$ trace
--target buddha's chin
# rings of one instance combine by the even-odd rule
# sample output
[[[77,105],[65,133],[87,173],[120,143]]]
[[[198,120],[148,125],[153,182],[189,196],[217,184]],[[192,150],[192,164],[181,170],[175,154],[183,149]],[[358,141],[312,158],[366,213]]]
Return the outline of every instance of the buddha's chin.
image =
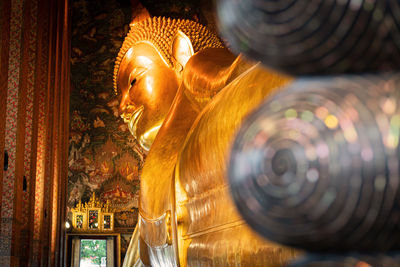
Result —
[[[139,144],[145,151],[149,151],[151,146],[153,143],[160,128],[162,124],[162,120],[156,123],[149,127],[145,125],[142,119],[143,111],[143,106],[133,112],[127,124],[129,130],[133,137],[137,140]]]
[[[145,151],[149,151],[151,146],[152,145],[161,126],[161,124],[160,124],[153,127],[147,131],[138,138],[138,141],[140,145]]]

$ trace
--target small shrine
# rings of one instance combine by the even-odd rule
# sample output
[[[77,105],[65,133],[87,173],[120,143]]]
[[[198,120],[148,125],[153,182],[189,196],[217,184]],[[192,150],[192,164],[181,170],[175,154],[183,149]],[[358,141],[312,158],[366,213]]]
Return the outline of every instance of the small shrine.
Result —
[[[109,201],[102,203],[96,196],[94,192],[93,194],[89,201],[90,202],[82,203],[80,199],[78,203],[72,210],[73,218],[72,224],[73,228],[72,231],[80,231],[84,232],[91,231],[99,231],[97,232],[105,231],[105,232],[114,230],[114,210],[110,206]]]

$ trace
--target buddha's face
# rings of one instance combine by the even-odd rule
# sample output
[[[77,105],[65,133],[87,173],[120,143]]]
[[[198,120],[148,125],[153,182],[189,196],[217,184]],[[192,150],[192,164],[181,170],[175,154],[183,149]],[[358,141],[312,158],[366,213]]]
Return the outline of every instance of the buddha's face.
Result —
[[[170,108],[178,87],[178,80],[176,72],[168,66],[154,46],[146,42],[142,42],[135,45],[128,50],[121,62],[117,78],[117,85],[118,89],[121,94],[120,105],[120,113],[134,137],[138,140],[140,144],[145,150],[149,149]]]

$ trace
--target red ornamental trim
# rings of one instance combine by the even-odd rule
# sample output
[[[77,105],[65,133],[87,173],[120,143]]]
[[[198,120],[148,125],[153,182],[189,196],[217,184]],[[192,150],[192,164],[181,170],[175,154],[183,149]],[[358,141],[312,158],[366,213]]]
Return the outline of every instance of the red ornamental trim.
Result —
[[[2,207],[1,214],[2,218],[11,218],[13,210],[13,195],[16,149],[17,113],[18,115],[18,96],[19,82],[20,64],[21,42],[22,34],[21,36],[22,20],[22,0],[13,0],[11,7],[10,38],[9,57],[8,80],[8,86],[6,120],[5,143],[5,148],[8,152],[9,158],[9,168],[7,172],[6,177],[3,181],[3,188]]]
[[[22,0],[12,0],[11,5],[10,36],[9,55],[8,77],[7,86],[7,100],[6,115],[5,138],[5,148],[8,152],[9,158],[9,167],[3,179],[3,187],[1,209],[2,224],[1,222],[2,249],[1,251],[3,255],[11,255],[12,225],[12,221],[6,218],[12,218],[13,212],[14,183],[15,175],[16,143],[17,124],[18,104],[19,77],[20,71],[21,38],[22,20]],[[5,256],[2,260],[2,264],[9,265],[10,258]]]
[[[37,146],[36,150],[36,172],[34,201],[33,222],[33,240],[39,240],[41,231],[41,219],[43,215],[43,195],[45,168],[46,143],[47,138],[46,127],[46,108],[47,98],[46,100],[47,84],[48,58],[49,49],[48,45],[49,33],[48,29],[49,27],[48,19],[38,20],[38,41],[37,59],[38,63],[36,69],[37,76],[36,77],[35,103],[37,110],[37,138],[36,142]],[[34,242],[33,255],[36,255],[40,251],[38,242]],[[42,14],[47,14],[47,7],[41,6],[39,13]]]
[[[23,227],[28,226],[30,205],[29,204],[30,187],[31,177],[31,155],[32,147],[33,113],[34,92],[35,84],[35,64],[36,60],[37,22],[37,16],[38,10],[37,1],[31,1],[30,3],[31,7],[30,12],[30,28],[28,40],[29,44],[28,64],[27,83],[27,96],[26,117],[26,121],[25,146],[24,165],[26,181],[26,193],[23,194],[23,210],[22,219]]]
[[[37,157],[36,177],[35,192],[35,201],[34,224],[34,240],[39,240],[40,236],[40,225],[42,209],[43,199],[44,175],[45,160],[43,156],[46,154],[45,148],[46,140],[45,117],[45,111],[44,113],[45,105],[44,106],[45,99],[45,95],[44,90],[40,93],[39,107],[38,134]]]

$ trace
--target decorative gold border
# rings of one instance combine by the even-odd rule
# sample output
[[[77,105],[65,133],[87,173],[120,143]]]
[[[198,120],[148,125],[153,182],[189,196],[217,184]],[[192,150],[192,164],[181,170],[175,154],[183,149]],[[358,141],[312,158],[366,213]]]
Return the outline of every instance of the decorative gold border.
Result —
[[[101,208],[88,208],[87,211],[87,230],[90,231],[97,231],[101,230],[101,225],[102,215]],[[90,211],[97,211],[98,213],[98,223],[97,228],[89,228],[90,215]]]
[[[72,223],[74,229],[78,231],[84,231],[86,230],[88,226],[87,223],[88,223],[87,219],[87,215],[86,211],[75,211],[77,212],[73,212],[73,216]],[[83,221],[82,228],[77,228],[76,220],[78,215],[82,215],[83,217]]]
[[[114,220],[115,220],[113,211],[110,207],[109,200],[105,203],[101,203],[96,197],[94,192],[88,203],[82,203],[80,200],[76,205],[76,207],[72,209],[73,219],[73,227],[72,231],[83,232],[102,232],[100,231],[110,232],[114,231]],[[93,211],[97,211],[98,217],[97,224],[97,228],[89,228],[90,218],[89,214]],[[109,229],[104,229],[104,216],[109,214],[110,218],[111,228]],[[76,228],[77,224],[76,221],[78,215],[82,215],[84,219],[83,226],[82,228]]]
[[[114,229],[114,213],[108,212],[103,212],[101,218],[101,230],[104,231],[113,231]],[[111,227],[109,229],[105,229],[104,226],[104,217],[107,215],[111,216],[110,217],[110,221]]]

